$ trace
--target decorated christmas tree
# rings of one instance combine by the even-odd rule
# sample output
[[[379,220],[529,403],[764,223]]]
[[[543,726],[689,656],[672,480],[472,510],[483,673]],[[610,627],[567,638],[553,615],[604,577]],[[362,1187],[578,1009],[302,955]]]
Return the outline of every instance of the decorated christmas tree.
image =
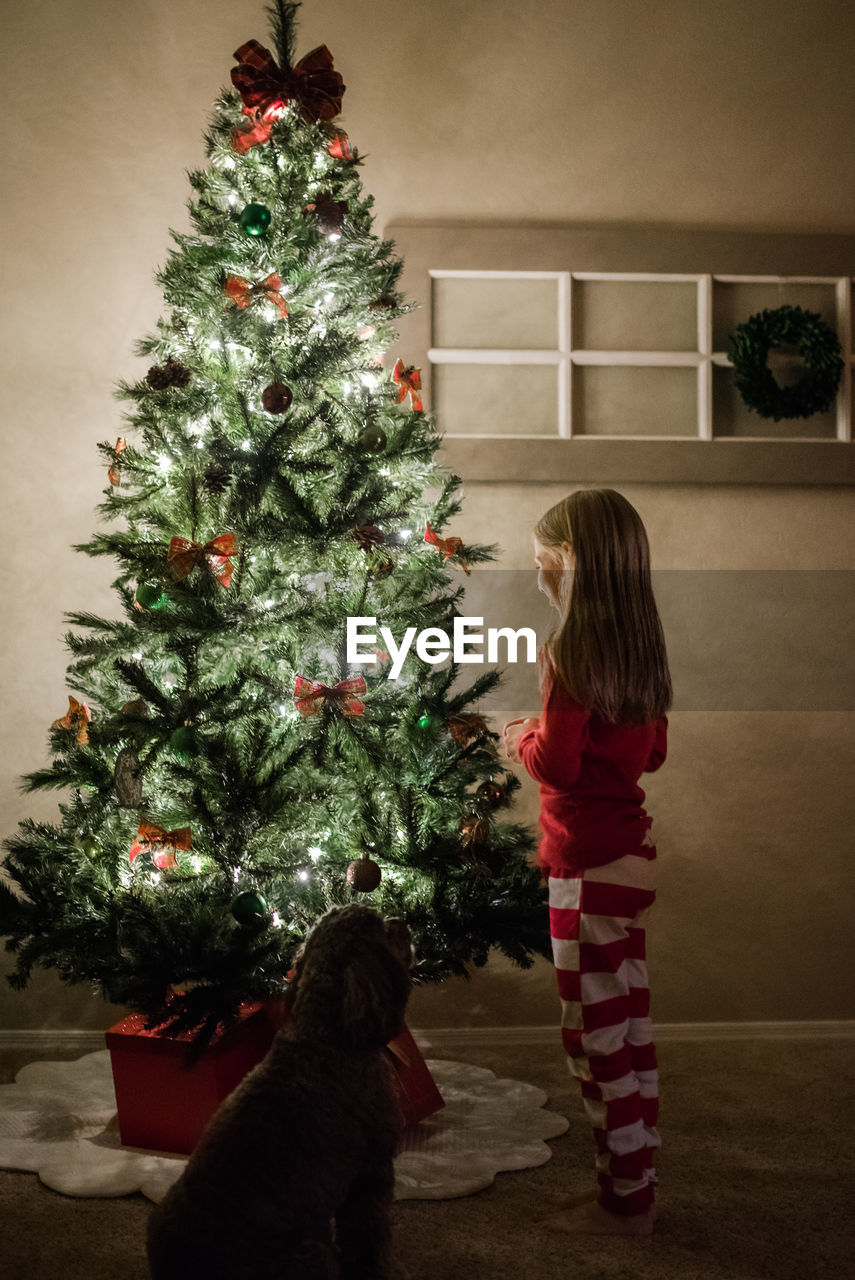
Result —
[[[241,47],[205,138],[209,167],[190,174],[192,231],[180,234],[158,278],[166,305],[155,332],[137,344],[147,372],[119,388],[126,425],[99,446],[107,467],[102,530],[79,550],[116,560],[117,617],[69,614],[68,704],[50,728],[51,765],[24,778],[25,788],[63,791],[58,823],[25,821],[9,841],[0,891],[0,929],[18,962],[11,984],[23,988],[35,965],[50,968],[173,1031],[195,1030],[200,1043],[245,1002],[278,995],[299,942],[322,912],[355,896],[410,923],[417,950],[416,980],[438,980],[483,965],[493,947],[524,967],[548,945],[541,880],[526,858],[532,837],[504,813],[519,783],[497,761],[496,739],[478,706],[500,677],[490,668],[466,683],[454,662],[432,663],[411,650],[392,680],[390,656],[377,646],[368,665],[348,665],[348,618],[375,617],[397,637],[411,627],[453,630],[470,564],[489,561],[492,550],[461,537],[459,480],[437,466],[438,429],[421,404],[419,371],[401,361],[384,371],[381,358],[396,338],[395,321],[410,308],[397,288],[402,264],[372,230],[371,197],[362,193],[359,155],[337,124],[345,86],[325,45],[294,60],[295,3],[272,7],[272,51],[252,39]]]

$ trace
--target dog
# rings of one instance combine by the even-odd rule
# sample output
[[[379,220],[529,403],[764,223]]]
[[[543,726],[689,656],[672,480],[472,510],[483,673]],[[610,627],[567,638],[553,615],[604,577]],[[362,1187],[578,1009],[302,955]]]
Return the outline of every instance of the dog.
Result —
[[[403,919],[385,919],[370,907],[355,904],[333,908],[319,919],[297,954],[286,1000],[289,1015],[266,1056],[221,1104],[180,1177],[151,1215],[147,1240],[152,1280],[391,1280],[400,1276],[390,1257],[394,1157],[404,1127],[384,1046],[403,1030],[413,952],[409,931]]]

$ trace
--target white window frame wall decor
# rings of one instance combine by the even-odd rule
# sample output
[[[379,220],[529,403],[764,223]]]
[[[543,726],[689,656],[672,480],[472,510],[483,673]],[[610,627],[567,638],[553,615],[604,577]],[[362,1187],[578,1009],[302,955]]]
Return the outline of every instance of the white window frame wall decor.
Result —
[[[388,355],[389,369],[397,357],[421,369],[426,408],[432,409],[432,370],[453,364],[554,365],[557,384],[557,412],[554,434],[445,433],[440,459],[465,480],[495,482],[855,485],[855,440],[853,436],[853,282],[855,278],[855,236],[727,231],[637,224],[578,225],[424,224],[391,225],[383,230],[405,263],[399,288],[416,309],[399,320],[399,341]],[[715,370],[729,365],[726,351],[712,350],[715,288],[736,285],[781,286],[781,306],[787,285],[833,286],[835,321],[845,360],[836,409],[834,435],[794,435],[800,424],[790,421],[788,435],[716,434]],[[556,280],[558,308],[556,346],[539,350],[448,346],[433,342],[432,293],[434,282],[450,277]],[[654,436],[573,431],[573,371],[621,365],[697,369],[695,434]],[[696,331],[680,351],[596,350],[574,345],[574,286],[598,281],[693,283],[696,290]],[[772,351],[769,367],[780,367],[795,358]]]
[[[834,286],[837,331],[843,351],[844,369],[836,399],[837,441],[852,441],[852,368],[855,357],[851,349],[853,277],[729,275],[662,273],[557,272],[429,269],[429,279],[554,280],[557,286],[557,347],[546,349],[428,347],[427,355],[432,367],[453,364],[476,365],[555,365],[557,378],[557,432],[546,434],[518,433],[448,433],[448,439],[544,439],[573,437],[573,368],[584,366],[613,367],[640,366],[664,368],[695,367],[697,371],[697,439],[713,440],[713,366],[732,368],[726,351],[713,351],[713,292],[716,284],[754,284],[779,286],[811,284]],[[573,286],[576,281],[615,283],[684,283],[696,285],[696,350],[597,350],[573,345]],[[756,436],[715,436],[727,441],[799,441],[825,443],[831,437],[763,434]],[[607,439],[686,441],[686,435],[608,434]],[[774,369],[797,363],[798,357],[770,354],[769,364]],[[597,433],[584,433],[588,439]]]

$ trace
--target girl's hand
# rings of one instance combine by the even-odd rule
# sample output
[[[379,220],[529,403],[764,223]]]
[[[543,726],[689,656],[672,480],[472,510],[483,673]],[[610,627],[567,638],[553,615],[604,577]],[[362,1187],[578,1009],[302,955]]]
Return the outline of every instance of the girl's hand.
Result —
[[[520,737],[530,729],[535,729],[539,727],[540,721],[539,717],[528,717],[515,719],[505,724],[502,733],[502,748],[510,760],[515,763],[519,763],[518,745]]]

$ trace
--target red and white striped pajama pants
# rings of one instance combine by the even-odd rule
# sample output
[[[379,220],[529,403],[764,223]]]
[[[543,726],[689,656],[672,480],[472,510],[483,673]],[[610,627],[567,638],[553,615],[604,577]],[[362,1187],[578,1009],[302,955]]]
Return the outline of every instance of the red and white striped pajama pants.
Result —
[[[599,1204],[612,1212],[626,1216],[645,1212],[653,1204],[655,1178],[653,1151],[662,1144],[658,1131],[658,1065],[653,1041],[645,944],[646,918],[655,899],[656,860],[630,853],[606,865],[575,872],[554,868],[549,869],[550,933],[562,1007],[562,1037],[572,1074],[580,1081],[584,1107],[594,1131]],[[653,844],[648,830],[646,844]]]

